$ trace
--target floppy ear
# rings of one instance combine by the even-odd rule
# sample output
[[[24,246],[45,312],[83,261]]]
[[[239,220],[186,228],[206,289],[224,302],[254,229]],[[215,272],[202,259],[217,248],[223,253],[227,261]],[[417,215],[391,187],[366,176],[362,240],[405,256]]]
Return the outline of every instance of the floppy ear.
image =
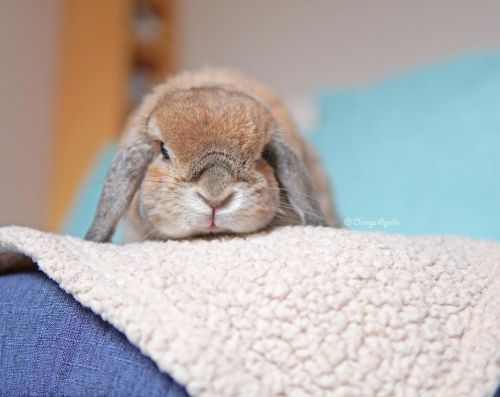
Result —
[[[297,155],[289,146],[282,137],[273,132],[270,142],[266,145],[263,155],[274,169],[276,177],[280,186],[284,189],[289,202],[296,213],[300,218],[303,225],[327,225],[326,219],[319,206],[311,179],[303,161]]]
[[[101,195],[93,222],[84,239],[99,242],[109,242],[119,220],[129,205],[135,193],[143,178],[147,168],[152,159],[154,153],[151,141],[145,137],[142,136],[127,143],[117,154],[113,160],[111,167],[107,175],[103,190]]]

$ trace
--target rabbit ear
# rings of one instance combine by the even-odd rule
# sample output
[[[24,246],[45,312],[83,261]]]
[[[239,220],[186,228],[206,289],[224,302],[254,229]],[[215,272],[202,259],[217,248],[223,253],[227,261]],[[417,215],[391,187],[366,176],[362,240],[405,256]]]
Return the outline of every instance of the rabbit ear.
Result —
[[[274,132],[271,137],[271,141],[266,145],[263,155],[273,168],[279,184],[285,191],[289,203],[300,218],[303,225],[327,225],[326,219],[319,206],[314,188],[308,172],[304,163],[298,156],[289,146],[282,137]]]
[[[143,178],[147,168],[152,159],[154,151],[150,140],[142,136],[127,143],[117,154],[113,160],[111,167],[107,175],[103,190],[101,194],[96,213],[92,224],[84,239],[99,242],[109,242],[119,220],[129,205],[135,193]]]

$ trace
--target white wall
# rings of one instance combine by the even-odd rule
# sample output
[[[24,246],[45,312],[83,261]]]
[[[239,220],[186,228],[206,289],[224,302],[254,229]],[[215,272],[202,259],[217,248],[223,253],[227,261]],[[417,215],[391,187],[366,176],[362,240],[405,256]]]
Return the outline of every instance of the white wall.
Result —
[[[0,0],[0,225],[12,223],[42,227],[44,222],[49,152],[49,143],[54,101],[54,88],[57,40],[59,0]]]
[[[500,46],[500,0],[376,0],[181,0],[180,5],[180,29],[181,67],[194,68],[204,64],[224,65],[237,67],[273,86],[291,102],[300,101],[315,88],[326,83],[337,84],[349,84],[373,80],[381,76],[456,54]]]

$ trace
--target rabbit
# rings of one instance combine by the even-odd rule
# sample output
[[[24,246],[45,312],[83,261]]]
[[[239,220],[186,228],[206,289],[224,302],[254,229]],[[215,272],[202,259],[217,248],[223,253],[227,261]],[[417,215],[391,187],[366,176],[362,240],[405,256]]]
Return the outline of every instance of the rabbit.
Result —
[[[184,72],[167,79],[152,90],[132,114],[127,124],[117,153],[108,172],[93,222],[85,239],[97,242],[109,242],[118,222],[128,210],[127,220],[135,240],[165,240],[224,234],[246,234],[280,225],[306,225],[337,226],[334,208],[327,179],[313,150],[299,134],[282,101],[265,86],[233,70],[219,69],[203,69],[198,71]]]

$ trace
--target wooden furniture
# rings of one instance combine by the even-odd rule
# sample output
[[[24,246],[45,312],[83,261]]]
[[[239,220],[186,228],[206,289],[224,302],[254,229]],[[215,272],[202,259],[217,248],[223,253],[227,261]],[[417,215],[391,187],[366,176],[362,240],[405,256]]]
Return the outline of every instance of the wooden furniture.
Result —
[[[55,122],[55,131],[52,144],[51,170],[47,229],[55,231],[60,227],[80,183],[99,152],[104,146],[117,138],[123,125],[124,119],[132,106],[151,84],[172,72],[174,67],[174,0],[65,0],[61,33],[62,41],[59,64]]]

